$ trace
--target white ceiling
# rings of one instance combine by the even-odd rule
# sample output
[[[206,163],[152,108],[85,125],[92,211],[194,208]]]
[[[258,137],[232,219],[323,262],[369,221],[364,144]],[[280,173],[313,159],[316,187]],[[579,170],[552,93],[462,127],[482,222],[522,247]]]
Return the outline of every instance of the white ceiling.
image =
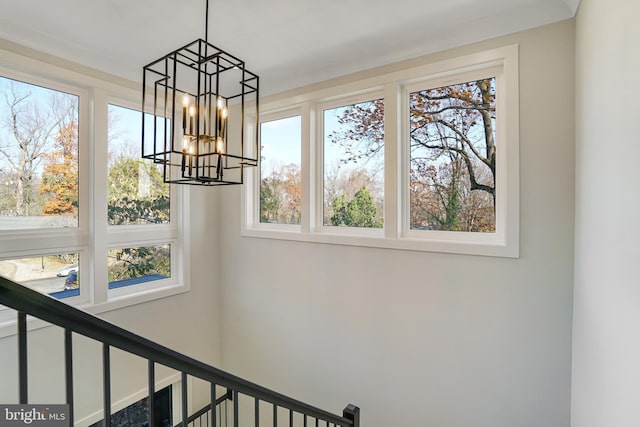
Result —
[[[580,0],[226,0],[210,0],[209,42],[244,60],[248,69],[261,76],[261,94],[267,94],[501,35],[573,17]],[[204,38],[204,0],[0,0],[0,37],[7,40],[135,81],[141,80],[143,66],[198,38]]]

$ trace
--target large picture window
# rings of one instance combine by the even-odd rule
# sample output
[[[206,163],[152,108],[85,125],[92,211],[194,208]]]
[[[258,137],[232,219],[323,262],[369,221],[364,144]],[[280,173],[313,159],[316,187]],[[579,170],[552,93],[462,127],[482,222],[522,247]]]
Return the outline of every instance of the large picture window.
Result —
[[[29,61],[16,60],[11,69],[0,66],[0,239],[0,274],[26,286],[74,305],[80,305],[98,312],[163,297],[188,290],[186,249],[181,233],[188,233],[188,224],[182,223],[181,204],[184,192],[164,184],[157,165],[140,159],[141,113],[135,109],[139,102],[139,91],[49,64],[33,69]],[[8,310],[0,308],[0,322],[12,319]]]
[[[0,76],[0,230],[7,230],[78,227],[78,153],[79,99],[76,95]]]

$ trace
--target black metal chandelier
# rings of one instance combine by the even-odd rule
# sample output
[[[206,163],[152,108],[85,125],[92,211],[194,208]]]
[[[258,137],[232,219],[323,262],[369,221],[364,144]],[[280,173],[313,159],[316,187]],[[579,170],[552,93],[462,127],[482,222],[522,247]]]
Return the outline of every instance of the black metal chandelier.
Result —
[[[257,166],[259,157],[258,141],[259,77],[245,68],[245,62],[208,42],[208,27],[209,1],[206,0],[205,23],[205,40],[198,39],[143,67],[142,116],[142,157],[163,165],[164,181],[170,183],[204,185],[224,185],[243,184],[244,167]],[[246,117],[253,123],[250,137],[253,144],[245,144]]]

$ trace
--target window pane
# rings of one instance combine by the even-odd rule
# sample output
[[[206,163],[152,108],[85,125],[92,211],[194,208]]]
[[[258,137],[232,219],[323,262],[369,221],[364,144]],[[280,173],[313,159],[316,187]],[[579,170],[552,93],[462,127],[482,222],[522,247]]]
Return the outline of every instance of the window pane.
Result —
[[[0,274],[8,278],[40,292],[59,298],[63,298],[80,295],[79,278],[79,253],[69,253],[67,254],[49,255],[25,258],[17,258],[0,261]]]
[[[324,110],[324,208],[323,225],[374,228],[383,228],[384,176],[384,103],[383,98],[371,101]]]
[[[169,184],[164,184],[161,165],[155,165],[152,161],[141,158],[141,112],[114,105],[109,105],[108,114],[109,118],[108,127],[108,155],[109,173],[108,200],[108,221],[110,225],[149,224],[168,223],[170,219]]]
[[[0,77],[0,230],[10,230],[61,227],[78,227],[78,96],[9,79]]]
[[[261,145],[261,151],[260,222],[265,223],[292,224],[300,224],[301,216],[301,120],[300,115],[288,118],[270,121],[261,123],[260,133]]]
[[[109,288],[111,289],[138,284],[171,277],[171,252],[169,244],[162,244],[158,245],[134,247],[127,247],[110,249],[108,253],[108,272]]]
[[[495,121],[496,101],[496,78],[479,80],[411,93],[409,98],[410,112],[410,229],[480,232],[495,232],[495,209],[496,125]]]

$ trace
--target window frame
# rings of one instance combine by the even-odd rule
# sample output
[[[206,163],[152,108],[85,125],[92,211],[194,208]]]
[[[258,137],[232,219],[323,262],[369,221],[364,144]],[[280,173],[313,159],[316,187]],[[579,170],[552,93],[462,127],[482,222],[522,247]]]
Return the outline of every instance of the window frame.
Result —
[[[401,178],[402,198],[402,227],[401,236],[408,239],[431,241],[448,241],[458,244],[466,244],[466,243],[491,245],[504,239],[507,206],[504,189],[507,185],[507,174],[503,173],[496,174],[496,182],[495,233],[452,231],[416,230],[410,228],[410,173],[409,100],[410,94],[419,91],[448,86],[484,78],[494,77],[496,81],[496,117],[503,120],[504,84],[503,72],[499,67],[495,68],[487,68],[411,83],[403,87],[402,102],[402,125],[401,152],[403,157]],[[507,154],[501,141],[505,141],[505,126],[500,125],[496,119],[496,169],[502,172],[506,165],[503,161]]]
[[[142,292],[147,292],[151,290],[179,284],[182,268],[179,258],[179,232],[182,221],[182,195],[176,185],[169,185],[170,191],[170,220],[168,224],[136,224],[112,225],[107,222],[106,242],[107,250],[119,248],[146,246],[161,244],[170,244],[171,277],[119,288],[108,288],[108,299],[120,299]],[[141,115],[140,107],[131,99],[109,95],[107,99],[107,115],[109,106],[115,106],[133,110]],[[109,181],[108,175],[109,169],[107,163],[104,179],[108,187]],[[108,205],[108,189],[104,205],[105,213]],[[107,150],[104,158],[108,158],[108,135],[105,144]]]
[[[307,92],[299,90],[260,101],[265,116],[297,106],[302,109],[303,194],[302,223],[299,231],[286,231],[257,227],[250,219],[257,195],[255,175],[249,176],[242,200],[245,219],[242,223],[242,236],[417,251],[519,258],[519,90],[518,45],[509,45],[489,50],[420,65],[404,68],[400,65],[389,68],[391,71],[373,76],[369,72],[361,79],[350,76],[342,80],[314,86]],[[496,233],[464,232],[447,232],[409,229],[409,207],[408,96],[410,89],[432,84],[436,87],[464,82],[466,77],[479,75],[496,77]],[[349,227],[322,227],[323,180],[322,115],[326,105],[349,105],[349,100],[362,98],[375,93],[381,93],[385,107],[384,130],[384,231],[376,236],[375,230],[353,230]]]
[[[246,220],[246,228],[268,231],[275,231],[293,233],[299,232],[303,229],[301,224],[292,224],[264,223],[260,221],[260,199],[262,162],[260,162],[258,167],[245,169],[247,186],[252,187],[251,196],[243,197],[245,204],[243,208]],[[300,161],[301,165],[302,181],[303,190],[302,191],[304,198],[304,173],[302,169],[304,155],[303,151],[304,119],[302,111],[298,105],[284,110],[274,111],[260,115],[258,126],[260,126],[264,123],[300,116],[301,120],[301,157]],[[251,131],[246,134],[252,135],[256,133]],[[304,215],[302,211],[303,207],[301,205],[301,216]],[[304,199],[300,204],[304,206]],[[253,119],[249,122],[256,123]]]
[[[7,78],[79,96],[78,126],[79,196],[78,228],[8,230],[0,231],[3,244],[0,248],[0,259],[9,259],[66,253],[79,253],[82,276],[80,296],[62,299],[65,303],[82,308],[91,313],[97,314],[190,291],[189,237],[190,227],[184,213],[184,206],[188,205],[190,190],[186,188],[171,188],[171,219],[169,224],[150,224],[138,229],[133,225],[125,230],[111,229],[107,222],[107,193],[108,171],[107,158],[108,106],[109,102],[139,111],[141,90],[138,85],[97,72],[78,70],[65,61],[46,63],[20,53],[1,49],[2,59],[0,63],[0,76]],[[106,263],[108,249],[114,247],[139,246],[159,243],[171,243],[171,278],[110,290],[108,282]],[[0,337],[10,335],[12,328],[5,328],[16,321],[12,310],[0,306]],[[44,322],[34,320],[32,328],[45,326]]]
[[[0,237],[4,244],[0,252],[0,259],[14,259],[18,257],[33,257],[71,253],[78,253],[80,257],[80,268],[88,270],[90,232],[89,227],[90,219],[89,176],[90,131],[88,119],[90,115],[90,95],[88,90],[80,85],[57,80],[46,76],[33,75],[23,71],[0,65],[0,75],[5,78],[17,81],[25,84],[39,86],[44,88],[78,96],[78,227],[45,228],[1,230]],[[87,304],[91,297],[89,288],[81,289],[79,296],[64,298],[65,302],[74,305],[80,305]],[[0,310],[0,321],[2,321],[2,314]]]

